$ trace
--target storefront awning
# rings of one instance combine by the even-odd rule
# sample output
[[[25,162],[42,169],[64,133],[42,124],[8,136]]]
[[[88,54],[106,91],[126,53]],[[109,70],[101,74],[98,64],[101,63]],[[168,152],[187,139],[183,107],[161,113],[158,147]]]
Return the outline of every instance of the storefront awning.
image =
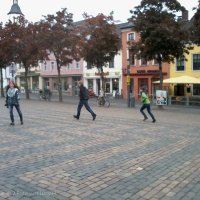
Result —
[[[181,76],[179,77],[175,77],[163,80],[163,83],[180,84],[200,84],[200,78],[196,78],[191,76]],[[160,83],[160,81],[154,81],[156,82],[152,82],[155,83]]]

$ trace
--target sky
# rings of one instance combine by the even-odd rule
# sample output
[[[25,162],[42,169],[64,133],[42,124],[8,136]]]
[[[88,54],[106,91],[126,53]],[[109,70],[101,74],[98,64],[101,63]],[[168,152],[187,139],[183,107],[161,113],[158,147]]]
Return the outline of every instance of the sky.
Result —
[[[82,14],[85,12],[91,15],[95,16],[100,13],[102,13],[105,15],[109,15],[111,11],[114,11],[114,19],[116,23],[120,23],[127,22],[127,19],[131,17],[130,10],[139,5],[142,0],[18,0],[19,5],[23,14],[24,14],[26,19],[31,22],[36,22],[41,20],[45,16],[49,14],[54,14],[59,11],[63,8],[67,8],[68,12],[73,14],[73,20],[78,21],[83,20]],[[11,16],[7,14],[10,10],[14,0],[0,0],[0,22],[6,23],[9,19],[13,20]],[[189,20],[193,16],[194,12],[192,8],[198,5],[198,0],[178,0],[189,12]]]

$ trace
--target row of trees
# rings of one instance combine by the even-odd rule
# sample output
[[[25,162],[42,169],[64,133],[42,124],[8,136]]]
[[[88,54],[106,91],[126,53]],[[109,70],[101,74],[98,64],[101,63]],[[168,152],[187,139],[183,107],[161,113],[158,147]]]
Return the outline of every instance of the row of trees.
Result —
[[[15,23],[10,21],[4,25],[0,24],[0,68],[4,68],[12,61],[18,63],[22,63],[25,69],[26,91],[26,97],[29,98],[27,76],[30,67],[37,66],[38,61],[48,60],[48,55],[53,52],[56,58],[59,84],[59,100],[62,101],[62,93],[60,73],[61,67],[70,63],[74,60],[78,60],[82,58],[91,65],[97,68],[102,76],[102,80],[104,80],[103,73],[103,66],[106,66],[108,62],[113,60],[114,57],[118,52],[121,47],[121,43],[120,34],[114,22],[112,13],[108,16],[100,14],[95,17],[84,14],[84,21],[73,23],[73,14],[68,12],[67,9],[63,9],[54,15],[46,15],[40,22],[34,23],[30,23],[24,17],[19,17]],[[200,7],[198,6],[189,26],[187,22],[181,20],[177,17],[177,13],[184,12],[185,8],[176,0],[142,0],[140,5],[135,7],[130,11],[132,15],[129,20],[133,25],[133,29],[140,33],[140,40],[129,43],[129,48],[133,50],[137,56],[146,58],[148,60],[156,59],[159,63],[160,77],[160,87],[162,90],[162,62],[173,62],[175,58],[179,57],[190,51],[192,43],[200,44]]]
[[[61,67],[69,64],[74,60],[79,60],[82,58],[100,71],[103,72],[103,67],[114,58],[120,48],[120,35],[114,23],[112,14],[107,16],[100,14],[95,17],[84,14],[85,20],[78,23],[73,23],[73,14],[68,12],[66,8],[53,15],[46,15],[41,21],[34,23],[30,23],[22,16],[18,17],[14,23],[10,21],[3,26],[1,23],[0,30],[0,65],[1,69],[9,65],[10,62],[21,63],[25,70],[25,84],[26,98],[29,99],[28,84],[27,78],[30,67],[37,66],[39,61],[49,60],[50,52],[54,54],[56,59],[58,76],[59,91],[59,101],[62,101]],[[3,87],[2,89],[2,96],[3,94]],[[104,78],[102,73],[102,79]]]

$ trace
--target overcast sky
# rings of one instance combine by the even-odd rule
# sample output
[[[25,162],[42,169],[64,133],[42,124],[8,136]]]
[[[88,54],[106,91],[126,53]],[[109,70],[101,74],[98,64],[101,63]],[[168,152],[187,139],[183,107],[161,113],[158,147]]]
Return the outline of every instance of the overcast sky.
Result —
[[[67,8],[69,12],[74,14],[73,20],[78,21],[83,19],[82,14],[85,12],[94,16],[95,16],[99,13],[102,13],[108,16],[111,11],[114,11],[114,20],[122,22],[126,22],[131,15],[129,11],[136,6],[139,5],[141,0],[17,0],[22,12],[25,16],[25,18],[32,22],[36,22],[44,18],[41,16],[49,14],[54,14],[62,8]],[[0,0],[0,22],[7,22],[9,18],[11,19],[7,14],[10,10],[13,0]],[[189,18],[193,17],[194,11],[191,9],[197,5],[198,0],[179,0],[179,2],[189,10]]]

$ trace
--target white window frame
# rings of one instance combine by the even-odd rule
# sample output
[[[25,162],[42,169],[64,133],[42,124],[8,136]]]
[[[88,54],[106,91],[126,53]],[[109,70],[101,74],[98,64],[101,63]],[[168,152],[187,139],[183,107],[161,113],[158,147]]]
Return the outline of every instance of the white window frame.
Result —
[[[55,63],[54,61],[51,61],[51,71],[55,70],[54,69]]]
[[[131,32],[127,34],[127,41],[134,41],[135,39],[135,32]],[[133,35],[133,37],[130,37],[130,35]]]
[[[193,53],[192,56],[192,71],[199,72],[200,70],[200,69],[198,70],[194,70],[193,61],[193,56],[197,54],[200,55],[200,53]]]

